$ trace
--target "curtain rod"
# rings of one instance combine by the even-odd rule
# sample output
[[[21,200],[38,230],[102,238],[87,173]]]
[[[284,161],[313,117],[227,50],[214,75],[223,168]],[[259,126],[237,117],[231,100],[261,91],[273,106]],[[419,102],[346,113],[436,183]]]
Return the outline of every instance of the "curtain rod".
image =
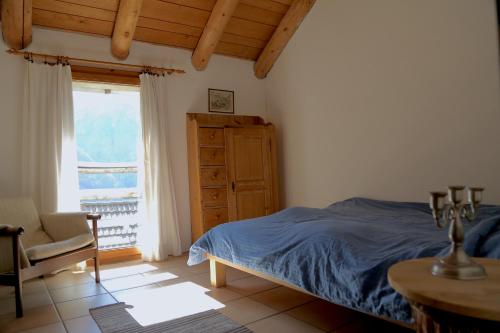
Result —
[[[50,59],[58,61],[64,61],[71,62],[92,64],[103,65],[125,68],[140,72],[145,71],[143,70],[170,74],[175,73],[184,75],[185,71],[181,69],[169,68],[165,68],[149,66],[135,65],[122,63],[118,63],[86,59],[79,58],[75,58],[63,56],[57,56],[16,50],[14,49],[10,49],[5,52],[14,55],[21,55],[27,58],[42,58],[46,60]]]

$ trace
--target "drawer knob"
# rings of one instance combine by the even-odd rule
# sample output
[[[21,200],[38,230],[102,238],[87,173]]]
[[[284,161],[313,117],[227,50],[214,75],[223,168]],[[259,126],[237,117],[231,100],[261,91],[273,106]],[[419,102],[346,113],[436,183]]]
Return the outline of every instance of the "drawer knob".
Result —
[[[216,199],[220,196],[219,195],[218,193],[214,193],[212,196],[212,199]]]
[[[215,132],[214,132],[208,137],[213,140],[215,137]]]
[[[216,217],[217,220],[219,220],[221,215],[219,214],[217,214]]]

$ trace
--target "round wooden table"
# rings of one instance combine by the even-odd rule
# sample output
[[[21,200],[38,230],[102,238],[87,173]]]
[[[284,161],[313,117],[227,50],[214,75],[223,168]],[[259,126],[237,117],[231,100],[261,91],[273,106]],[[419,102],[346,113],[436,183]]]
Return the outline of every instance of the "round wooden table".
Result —
[[[388,272],[388,279],[391,286],[408,300],[411,305],[417,332],[500,332],[500,260],[473,258],[485,267],[487,274],[487,279],[467,281],[450,279],[431,275],[431,266],[436,258],[423,258],[400,262],[392,266]]]

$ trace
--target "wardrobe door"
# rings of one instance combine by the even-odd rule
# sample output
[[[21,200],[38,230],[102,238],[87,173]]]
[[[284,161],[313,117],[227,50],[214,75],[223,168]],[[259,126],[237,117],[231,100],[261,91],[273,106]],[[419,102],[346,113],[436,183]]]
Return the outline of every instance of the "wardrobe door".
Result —
[[[275,211],[272,202],[272,191],[271,142],[268,129],[262,125],[262,127],[240,128],[225,128],[226,159],[228,192],[228,217],[230,221],[246,219],[267,215]]]

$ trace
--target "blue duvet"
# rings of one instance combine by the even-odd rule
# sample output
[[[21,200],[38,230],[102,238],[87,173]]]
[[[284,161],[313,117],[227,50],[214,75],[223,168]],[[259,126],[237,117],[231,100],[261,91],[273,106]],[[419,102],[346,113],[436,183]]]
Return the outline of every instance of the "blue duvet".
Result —
[[[289,282],[331,302],[376,315],[406,322],[411,322],[410,306],[389,285],[386,277],[388,268],[396,262],[407,259],[446,254],[448,247],[447,228],[442,230],[436,228],[428,205],[423,203],[402,203],[353,198],[322,209],[297,207],[287,209],[269,216],[221,225],[209,231],[191,246],[188,264],[193,265],[204,261],[207,252],[216,256]],[[466,224],[466,241],[464,246],[469,255],[500,258],[500,206],[482,206],[477,221],[474,225]]]

